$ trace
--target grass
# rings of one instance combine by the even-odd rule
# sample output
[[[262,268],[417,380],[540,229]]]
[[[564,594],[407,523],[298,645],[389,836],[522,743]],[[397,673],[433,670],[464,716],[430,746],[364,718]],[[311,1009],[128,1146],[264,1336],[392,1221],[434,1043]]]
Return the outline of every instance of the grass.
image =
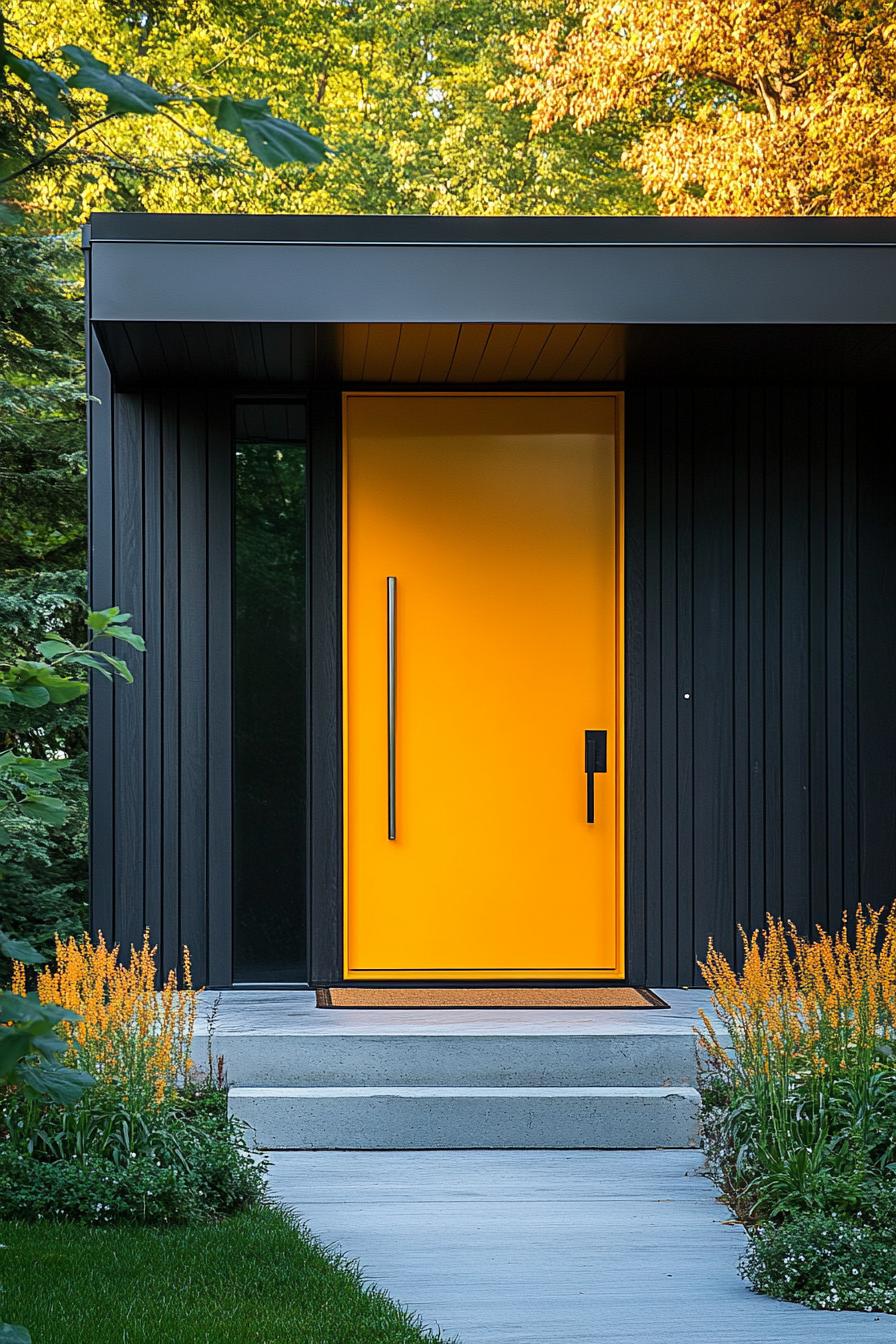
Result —
[[[420,1344],[438,1339],[382,1293],[364,1286],[355,1267],[326,1251],[277,1208],[262,1207],[212,1225],[181,1228],[93,1228],[69,1222],[30,1224],[0,1220],[0,1319],[29,1327],[34,1344],[220,1344]]]

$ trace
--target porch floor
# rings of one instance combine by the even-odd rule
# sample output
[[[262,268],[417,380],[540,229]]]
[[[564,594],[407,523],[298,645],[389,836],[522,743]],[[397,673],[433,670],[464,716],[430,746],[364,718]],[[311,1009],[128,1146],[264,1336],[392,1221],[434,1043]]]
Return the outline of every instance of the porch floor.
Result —
[[[674,1150],[631,1152],[293,1152],[272,1154],[271,1193],[298,1214],[320,1240],[359,1261],[368,1278],[460,1344],[705,1344],[723,1339],[731,1344],[861,1344],[896,1340],[896,1317],[818,1312],[752,1294],[736,1272],[745,1238],[699,1172],[700,1154]]]
[[[704,990],[659,989],[655,991],[669,1004],[669,1009],[508,1009],[317,1009],[313,992],[306,990],[235,990],[203,991],[196,1026],[197,1035],[205,1035],[208,1016],[217,1000],[218,1012],[214,1032],[219,1036],[291,1036],[424,1035],[428,1036],[513,1035],[689,1035],[699,1019],[700,1010],[709,1008],[709,993]]]

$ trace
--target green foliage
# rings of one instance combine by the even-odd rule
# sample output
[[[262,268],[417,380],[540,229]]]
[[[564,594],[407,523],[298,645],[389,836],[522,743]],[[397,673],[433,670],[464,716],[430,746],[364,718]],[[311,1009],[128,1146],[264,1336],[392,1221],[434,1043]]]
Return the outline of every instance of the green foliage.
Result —
[[[114,85],[120,97],[178,97],[187,89],[194,101],[157,104],[156,114],[106,119],[54,153],[37,174],[18,179],[30,209],[59,227],[83,219],[91,208],[326,213],[540,214],[651,213],[652,202],[620,159],[638,129],[622,114],[581,132],[566,124],[545,136],[533,136],[528,113],[489,96],[513,70],[508,34],[540,28],[562,11],[556,0],[414,0],[408,4],[369,0],[363,5],[314,0],[298,9],[285,1],[236,0],[138,11],[107,0],[86,7],[74,0],[57,0],[49,31],[44,0],[8,0],[6,8],[23,54],[64,77],[70,70],[60,51],[88,50],[139,83],[141,90]],[[323,138],[337,150],[309,173],[301,161],[304,134]],[[107,105],[99,72],[92,89],[83,89],[85,116],[105,117]],[[217,130],[237,132],[224,158],[208,138],[210,116]],[[206,85],[224,71],[230,91],[223,98]],[[14,117],[18,82],[6,91]],[[258,104],[258,88],[264,89],[270,111]],[[273,121],[307,128],[298,134]]]
[[[86,613],[87,639],[77,643],[63,634],[53,634],[37,643],[38,658],[14,656],[0,661],[0,724],[6,716],[9,736],[15,734],[22,711],[62,705],[88,694],[87,672],[92,671],[110,680],[116,676],[129,683],[134,679],[126,661],[100,647],[97,640],[119,641],[143,653],[144,641],[129,627],[130,614],[115,607]],[[10,747],[0,753],[0,852],[15,847],[16,823],[36,822],[46,826],[60,826],[67,818],[65,803],[56,791],[61,775],[71,762],[52,755],[26,755]]]
[[[0,237],[0,646],[7,654],[27,658],[48,629],[75,640],[83,629],[85,594],[86,471],[82,351],[83,328],[78,251],[73,238]],[[49,957],[54,929],[64,936],[80,931],[86,918],[86,703],[81,697],[16,713],[0,708],[0,750],[36,762],[63,763],[54,792],[67,810],[64,830],[18,812],[13,844],[0,848],[0,918],[7,929],[32,941]]]
[[[63,704],[88,693],[87,671],[94,671],[111,680],[114,673],[129,683],[134,679],[126,663],[98,646],[96,641],[101,638],[120,641],[142,652],[146,651],[143,639],[130,628],[131,615],[112,607],[101,611],[89,611],[86,616],[87,640],[77,643],[60,633],[50,634],[35,646],[41,659],[17,657],[0,662],[0,705],[16,705],[31,709],[51,704]]]
[[[71,121],[71,110],[67,101],[68,87],[65,80],[54,72],[46,70],[32,60],[20,57],[4,46],[0,46],[0,58],[7,68],[28,86],[34,95],[46,108],[52,118],[67,122]]]
[[[81,301],[80,256],[73,237],[0,237],[0,566],[6,584],[14,577],[23,580],[37,569],[54,578],[47,586],[70,601],[83,594],[84,540],[86,525],[86,475],[83,358],[83,310]],[[0,624],[20,626],[24,613],[0,609]]]
[[[14,843],[5,848],[5,857],[0,858],[0,908],[5,926],[17,935],[34,943],[46,961],[53,957],[55,932],[62,938],[78,935],[86,926],[87,910],[85,884],[86,862],[86,783],[84,758],[80,755],[62,776],[59,791],[68,812],[68,820],[64,827],[49,827],[44,823],[20,817],[16,823]]]
[[[227,95],[221,97],[196,100],[213,119],[217,128],[243,137],[250,151],[266,168],[274,169],[291,162],[320,163],[324,156],[323,143],[319,138],[311,135],[286,119],[272,115],[267,99],[237,98]]]
[[[0,992],[0,1055],[0,1080],[13,1089],[12,1096],[25,1102],[38,1098],[67,1106],[78,1100],[93,1081],[87,1073],[59,1064],[59,1057],[66,1052],[66,1044],[54,1030],[60,1021],[77,1021],[77,1015],[54,1004],[41,1004],[34,992],[23,996],[6,991]]]
[[[0,1083],[13,1105],[27,1107],[48,1102],[65,1107],[78,1100],[94,1080],[87,1074],[60,1064],[59,1057],[66,1051],[66,1045],[55,1029],[61,1021],[78,1022],[79,1016],[54,1004],[42,1004],[36,995],[0,991]],[[40,965],[45,959],[29,944],[0,932],[0,954],[23,964]]]
[[[811,1079],[793,1083],[786,1111],[770,1121],[760,1092],[731,1085],[731,1077],[721,1077],[717,1064],[702,1068],[700,1084],[704,1111],[704,1143],[710,1175],[720,1184],[731,1207],[747,1222],[787,1219],[813,1212],[847,1217],[870,1207],[896,1185],[896,1074],[891,1066],[889,1047],[881,1043],[879,1068],[864,1077],[841,1076],[831,1079],[825,1092],[823,1109],[818,1108]]]
[[[839,1214],[805,1213],[779,1224],[770,1223],[750,1232],[750,1248],[741,1262],[741,1272],[757,1291],[819,1309],[896,1313],[896,1200],[891,1193],[865,1214],[848,1218]]]
[[[20,962],[24,965],[42,965],[46,959],[27,941],[10,937],[0,930],[0,955],[9,959]]]
[[[63,75],[17,50],[4,23],[0,23],[0,88],[16,80],[39,105],[46,119],[64,124],[67,133],[54,144],[40,143],[17,154],[7,152],[5,163],[0,162],[0,186],[37,169],[85,133],[114,118],[165,115],[181,133],[197,137],[210,152],[226,160],[226,151],[172,117],[171,108],[196,107],[214,119],[216,128],[244,138],[250,152],[269,168],[293,161],[314,166],[322,161],[328,152],[322,141],[286,120],[272,115],[266,98],[196,97],[181,89],[164,92],[126,72],[115,74],[107,63],[77,44],[63,44],[57,56],[76,68],[76,73]],[[82,91],[102,96],[102,114],[94,117],[89,98],[86,103],[76,95]]]
[[[77,73],[61,83],[66,93],[73,89],[93,89],[105,98],[104,110],[107,115],[152,115],[161,107],[177,99],[151,88],[148,84],[125,73],[113,75],[107,63],[97,59],[91,53],[76,45],[64,45],[61,50],[64,57],[77,67]],[[50,114],[54,115],[49,103],[32,83],[32,91],[47,107]],[[64,108],[61,119],[70,122],[73,116],[70,104]]]
[[[242,1126],[226,1114],[226,1094],[207,1088],[199,1096],[187,1094],[152,1115],[132,1113],[109,1097],[84,1098],[76,1108],[41,1104],[20,1095],[13,1096],[2,1111],[2,1125],[8,1137],[0,1150],[0,1217],[38,1218],[59,1217],[94,1223],[133,1222],[152,1224],[203,1222],[247,1208],[259,1199],[264,1189],[264,1165],[249,1152]]]

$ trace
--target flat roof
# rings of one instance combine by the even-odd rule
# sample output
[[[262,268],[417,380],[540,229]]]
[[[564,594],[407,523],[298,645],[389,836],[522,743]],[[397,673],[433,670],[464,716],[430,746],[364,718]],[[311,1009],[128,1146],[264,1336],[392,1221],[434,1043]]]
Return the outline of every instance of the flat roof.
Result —
[[[742,245],[775,246],[896,246],[896,217],[730,217],[696,218],[637,216],[441,217],[437,216],[181,214],[95,212],[85,227],[85,242],[331,243],[340,244],[422,243],[427,244],[541,245],[628,246],[636,245],[719,246]]]
[[[701,327],[889,326],[896,322],[896,218],[789,218],[547,217],[445,218],[426,216],[163,215],[99,213],[85,229],[89,316],[97,332],[137,325],[219,328],[251,324],[302,327],[347,324],[584,324],[622,327]]]

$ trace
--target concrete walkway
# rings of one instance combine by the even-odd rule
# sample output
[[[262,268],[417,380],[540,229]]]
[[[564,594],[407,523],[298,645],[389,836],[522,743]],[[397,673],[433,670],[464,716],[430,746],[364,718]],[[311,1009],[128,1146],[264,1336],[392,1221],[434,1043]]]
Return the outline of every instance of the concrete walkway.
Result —
[[[818,1312],[756,1296],[738,1276],[736,1266],[745,1241],[740,1227],[729,1224],[709,1182],[697,1173],[701,1157],[692,1151],[595,1152],[288,1152],[272,1155],[271,1193],[296,1212],[322,1242],[334,1245],[361,1264],[370,1279],[460,1344],[739,1344],[896,1344],[896,1317]]]

